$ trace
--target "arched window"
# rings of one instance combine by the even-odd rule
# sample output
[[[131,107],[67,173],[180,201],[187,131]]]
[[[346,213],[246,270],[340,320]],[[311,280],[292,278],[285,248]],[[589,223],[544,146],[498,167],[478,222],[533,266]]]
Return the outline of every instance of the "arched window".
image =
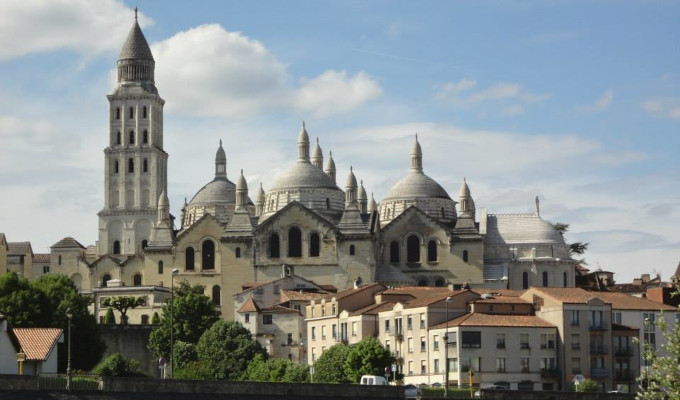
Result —
[[[117,241],[117,240],[113,242],[113,254],[120,254],[121,252],[120,241]]]
[[[390,262],[393,263],[399,263],[400,259],[400,254],[399,243],[396,241],[392,241],[390,244]]]
[[[130,131],[129,134],[129,143],[130,145],[134,145],[135,142],[134,131]]]
[[[563,286],[566,287],[568,286],[568,275],[566,271],[564,272],[563,273]]]
[[[163,261],[159,261],[158,264],[158,274],[161,275],[163,274],[164,265]]]
[[[107,283],[110,279],[111,281],[111,276],[109,274],[105,274],[102,278],[102,287],[107,287]]]
[[[418,280],[418,286],[423,287],[427,286],[427,282],[426,279],[422,278]]]
[[[547,287],[548,285],[548,273],[547,271],[543,271],[542,276],[542,281],[543,287]]]
[[[288,257],[302,257],[302,234],[299,228],[293,227],[289,230],[288,237]]]
[[[133,286],[141,286],[142,284],[142,276],[139,274],[135,274],[133,277]]]
[[[221,290],[219,285],[214,285],[212,288],[212,298],[213,304],[218,307],[221,303]]]
[[[148,144],[148,130],[144,130],[143,133],[143,144]]]
[[[119,164],[117,160],[115,160],[113,166],[113,173],[117,174],[119,171]]]
[[[187,247],[185,251],[185,269],[188,270],[192,270],[192,272],[195,268],[195,252],[193,248],[194,247]]]
[[[129,158],[128,161],[128,173],[134,173],[134,162],[133,158]]]
[[[235,258],[241,258],[241,251],[240,247],[236,247],[235,252]]]
[[[437,260],[437,244],[435,240],[430,240],[428,243],[428,262],[436,262]]]
[[[205,240],[202,245],[202,270],[211,270],[215,268],[215,243],[211,240]]]
[[[278,234],[272,234],[269,239],[269,254],[270,258],[279,258],[280,256],[280,242]]]
[[[528,289],[529,287],[529,279],[528,272],[523,272],[522,277],[522,288],[524,289]]]
[[[143,173],[147,173],[148,171],[148,162],[146,158],[143,161]]]
[[[445,280],[441,277],[437,277],[435,281],[435,286],[438,287],[444,287],[445,285]]]
[[[412,263],[420,262],[420,242],[418,237],[414,235],[410,235],[407,240],[407,262]]]
[[[115,111],[117,121],[118,120],[119,120],[121,116],[121,111],[120,107],[117,107]]]
[[[350,245],[349,248],[349,255],[354,256],[355,254],[355,247],[354,245]]]
[[[142,240],[141,245],[142,250],[144,250],[148,245],[148,241],[149,240],[146,239]]]
[[[143,106],[143,118],[146,119],[147,117],[147,107],[145,106]]]
[[[320,239],[318,234],[316,233],[312,233],[310,237],[310,241],[309,256],[312,257],[318,257],[320,254]]]
[[[469,258],[468,252],[469,251],[465,250],[463,252],[463,260],[466,264],[467,263]]]
[[[121,133],[122,132],[118,131],[116,137],[116,143],[117,145],[121,145],[122,144],[122,140]]]

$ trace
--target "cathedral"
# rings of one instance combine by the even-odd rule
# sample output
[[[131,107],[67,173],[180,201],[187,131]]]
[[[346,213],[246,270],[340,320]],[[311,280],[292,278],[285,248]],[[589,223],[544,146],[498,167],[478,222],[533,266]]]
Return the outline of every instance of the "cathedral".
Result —
[[[574,286],[575,262],[570,258],[568,245],[551,224],[541,218],[537,200],[534,214],[490,214],[484,209],[477,209],[467,182],[463,180],[456,201],[442,186],[424,172],[424,155],[416,135],[410,150],[393,156],[404,159],[404,175],[378,203],[350,171],[346,179],[337,176],[332,153],[325,161],[318,139],[313,148],[304,122],[294,145],[291,137],[291,157],[297,149],[297,157],[285,173],[251,193],[242,172],[228,174],[226,153],[220,142],[215,155],[215,176],[182,206],[178,221],[171,215],[167,191],[168,154],[164,149],[163,100],[154,81],[155,60],[136,19],[117,60],[117,85],[109,100],[108,145],[104,150],[104,204],[99,214],[99,241],[89,248],[68,237],[51,246],[50,270],[67,274],[81,291],[88,292],[115,282],[120,287],[148,286],[166,288],[181,280],[202,285],[225,319],[234,319],[234,296],[248,283],[273,281],[288,273],[340,290],[352,287],[357,281],[395,286],[485,287],[519,289],[534,286]]]

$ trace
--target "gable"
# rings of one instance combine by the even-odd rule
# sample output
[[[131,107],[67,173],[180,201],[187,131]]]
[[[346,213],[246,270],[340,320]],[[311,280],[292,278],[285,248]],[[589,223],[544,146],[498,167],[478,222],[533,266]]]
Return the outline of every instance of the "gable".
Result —
[[[224,231],[224,227],[210,214],[204,214],[198,221],[194,222],[191,226],[184,230],[178,235],[176,240],[178,247],[183,247],[179,244],[185,244],[189,242],[197,242],[207,236],[211,236],[218,241]]]
[[[295,225],[309,229],[320,229],[324,232],[324,236],[331,231],[334,236],[337,231],[337,227],[324,217],[318,214],[296,201],[293,201],[285,207],[278,211],[261,224],[255,230],[256,232],[279,231],[286,231],[290,226]]]
[[[424,237],[435,235],[439,233],[450,237],[450,232],[449,228],[430,217],[415,206],[411,206],[407,210],[391,221],[380,230],[383,237],[398,236],[411,232],[417,232]]]

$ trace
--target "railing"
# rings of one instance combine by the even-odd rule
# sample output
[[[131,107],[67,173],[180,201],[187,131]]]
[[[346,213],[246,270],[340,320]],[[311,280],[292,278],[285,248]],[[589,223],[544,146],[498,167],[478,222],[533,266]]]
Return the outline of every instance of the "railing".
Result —
[[[71,382],[69,390],[82,391],[94,391],[103,390],[102,378],[98,375],[79,375],[71,375]],[[66,374],[39,374],[37,381],[38,389],[41,390],[67,389],[67,383],[68,379]]]
[[[592,368],[590,372],[591,372],[591,377],[598,378],[605,378],[609,376],[609,371],[605,368]]]
[[[633,348],[631,347],[626,347],[624,348],[616,348],[615,351],[615,355],[618,356],[632,356],[633,354]]]
[[[606,345],[592,345],[591,343],[590,348],[590,354],[593,355],[601,355],[608,354]]]
[[[554,378],[558,377],[560,373],[559,369],[555,368],[550,368],[552,369],[542,369],[541,372],[541,376],[544,378]]]

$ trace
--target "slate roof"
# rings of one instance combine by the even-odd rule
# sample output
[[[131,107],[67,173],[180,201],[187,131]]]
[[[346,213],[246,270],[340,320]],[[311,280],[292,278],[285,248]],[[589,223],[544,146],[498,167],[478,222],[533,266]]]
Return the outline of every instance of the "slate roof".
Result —
[[[57,343],[62,334],[62,329],[56,328],[13,328],[13,333],[16,337],[19,343],[21,349],[26,355],[26,359],[32,361],[42,361],[46,360]]]
[[[30,252],[31,252],[31,247],[30,242],[8,242],[8,255],[24,255]]]
[[[468,327],[525,327],[548,328],[555,328],[555,326],[544,320],[536,316],[522,315],[508,315],[473,313],[469,313],[449,321],[429,328],[434,329],[459,326]]]
[[[50,247],[53,248],[76,248],[76,247],[84,249],[86,248],[80,243],[78,241],[71,237],[65,237]]]
[[[562,236],[552,225],[535,214],[489,214],[487,217],[487,227],[486,244],[498,245],[532,243],[553,244],[566,245]]]

